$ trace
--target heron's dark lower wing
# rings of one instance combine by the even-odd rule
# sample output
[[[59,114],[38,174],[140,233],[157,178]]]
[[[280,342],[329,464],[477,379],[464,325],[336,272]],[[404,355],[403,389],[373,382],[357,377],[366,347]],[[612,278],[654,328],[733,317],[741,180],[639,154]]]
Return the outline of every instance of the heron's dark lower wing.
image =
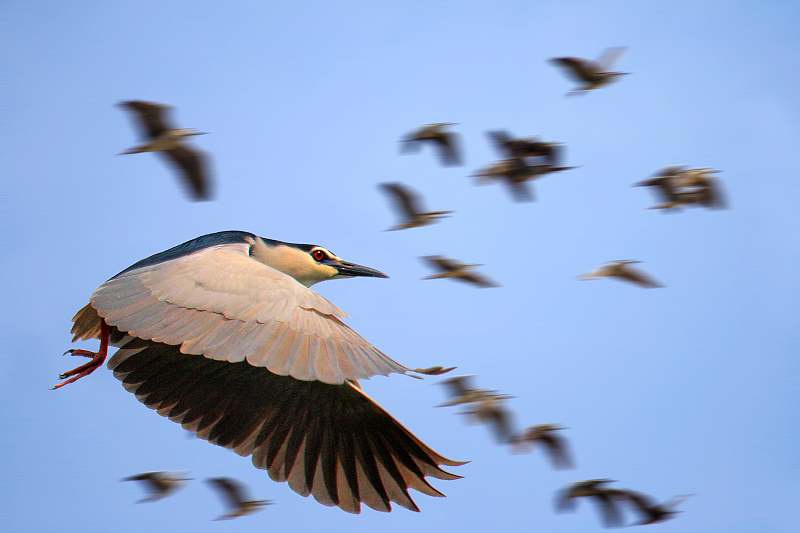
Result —
[[[274,481],[287,481],[294,491],[304,496],[311,494],[323,505],[338,506],[347,512],[359,513],[361,502],[378,511],[390,511],[392,501],[410,510],[420,510],[408,494],[408,487],[432,496],[444,496],[426,482],[425,476],[443,479],[455,479],[459,477],[439,469],[439,465],[455,466],[462,464],[442,457],[422,442],[355,386],[349,383],[333,385],[317,381],[303,381],[270,373],[266,368],[250,366],[246,361],[233,363],[184,354],[175,346],[126,337],[108,365],[127,390],[134,393],[141,402],[214,444],[228,448],[243,456],[252,455],[254,466],[266,470]]]

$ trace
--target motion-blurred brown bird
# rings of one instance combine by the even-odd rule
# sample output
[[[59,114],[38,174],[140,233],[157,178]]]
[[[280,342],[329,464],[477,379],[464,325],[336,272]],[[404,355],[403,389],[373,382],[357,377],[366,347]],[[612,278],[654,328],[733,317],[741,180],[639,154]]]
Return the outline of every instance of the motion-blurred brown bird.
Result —
[[[541,163],[553,167],[558,166],[562,156],[562,148],[559,143],[547,142],[541,141],[539,136],[518,138],[513,138],[508,132],[500,130],[488,131],[487,134],[494,143],[497,149],[503,157],[510,158],[542,158]]]
[[[615,490],[605,488],[605,484],[615,482],[609,479],[593,479],[573,483],[557,493],[556,498],[556,512],[574,511],[576,507],[576,498],[589,497],[597,504],[602,520],[605,527],[617,527],[622,526],[622,517],[614,494]]]
[[[557,424],[541,424],[532,427],[511,437],[510,442],[513,446],[514,453],[527,453],[538,443],[542,444],[553,465],[557,469],[565,469],[574,468],[573,463],[567,449],[567,445],[566,440],[562,437],[558,436],[555,432],[566,428]]]
[[[194,200],[211,200],[211,180],[207,167],[208,154],[184,144],[185,137],[204,134],[193,129],[176,129],[169,125],[166,115],[170,106],[156,102],[136,101],[125,101],[118,104],[122,108],[131,111],[136,117],[141,131],[147,142],[122,153],[127,154],[146,152],[159,152],[175,167],[187,189]]]
[[[641,516],[641,520],[631,525],[645,525],[659,523],[675,517],[680,512],[672,508],[694,495],[684,495],[676,496],[663,503],[659,504],[651,497],[642,493],[629,490],[619,490],[613,489],[609,491],[615,499],[624,502],[629,502],[632,506]]]
[[[504,444],[508,443],[514,433],[513,420],[513,414],[509,409],[505,407],[505,402],[512,397],[504,394],[488,394],[474,402],[470,403],[470,409],[461,413],[468,416],[469,423],[479,423],[489,425],[498,443]]]
[[[512,158],[495,162],[478,173],[471,176],[479,178],[477,184],[481,185],[501,181],[508,187],[514,200],[518,202],[529,202],[534,201],[534,194],[526,182],[534,180],[550,173],[573,169],[577,167],[557,166],[552,166],[545,164],[531,165],[521,158]]]
[[[411,228],[425,226],[435,223],[439,219],[453,212],[449,210],[433,211],[423,211],[420,196],[406,186],[400,183],[383,183],[379,185],[389,196],[398,211],[405,220],[398,225],[387,229],[387,231],[406,229]]]
[[[445,131],[446,126],[456,125],[453,123],[435,123],[423,126],[407,135],[402,141],[401,153],[408,153],[418,151],[421,143],[428,143],[434,145],[437,150],[441,161],[444,166],[458,166],[462,164],[461,160],[458,137],[456,133]]]
[[[450,278],[469,283],[482,288],[498,287],[498,285],[488,278],[474,271],[472,267],[483,266],[479,264],[466,264],[458,263],[457,260],[447,258],[440,256],[425,256],[421,258],[434,268],[441,270],[440,274],[436,274],[422,278],[423,280],[445,278]]]
[[[462,376],[453,376],[438,383],[444,385],[449,389],[450,400],[438,407],[453,406],[468,403],[476,402],[498,391],[490,389],[475,389],[472,385],[472,376],[464,375]]]
[[[630,74],[623,72],[613,72],[609,71],[628,47],[615,47],[607,49],[596,62],[586,59],[571,57],[562,57],[550,59],[552,63],[562,68],[566,74],[578,82],[583,84],[567,94],[572,95],[583,94],[588,91],[608,85],[614,81],[620,76]]]
[[[213,520],[225,520],[247,515],[252,514],[272,503],[271,499],[261,500],[250,500],[246,494],[246,489],[243,484],[234,479],[226,477],[210,478],[206,480],[211,486],[217,490],[220,496],[230,509],[228,513]]]
[[[582,280],[597,279],[605,277],[611,277],[630,282],[645,288],[657,288],[664,287],[642,271],[628,266],[628,265],[642,262],[633,260],[622,260],[618,261],[612,261],[602,265],[593,271],[585,275],[577,277]]]
[[[136,503],[156,501],[170,495],[180,489],[189,478],[183,477],[187,471],[168,472],[163,471],[147,472],[124,478],[122,481],[141,481],[149,492],[148,496]]]
[[[669,210],[679,208],[683,206],[698,205],[713,209],[724,209],[726,204],[719,180],[712,175],[720,171],[710,168],[687,169],[687,165],[671,165],[658,172],[650,179],[634,184],[634,186],[646,186],[654,188],[659,198],[663,203],[649,208]]]

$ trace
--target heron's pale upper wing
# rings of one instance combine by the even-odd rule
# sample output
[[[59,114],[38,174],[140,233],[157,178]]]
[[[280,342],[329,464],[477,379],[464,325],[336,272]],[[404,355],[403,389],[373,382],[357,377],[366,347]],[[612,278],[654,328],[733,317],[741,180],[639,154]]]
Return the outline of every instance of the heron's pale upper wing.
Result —
[[[114,374],[141,402],[212,443],[231,449],[241,456],[252,456],[253,465],[267,471],[274,481],[287,481],[294,491],[304,496],[311,494],[323,505],[338,506],[347,512],[359,513],[361,501],[375,510],[390,511],[392,501],[411,510],[419,510],[407,492],[410,487],[430,496],[444,496],[426,481],[426,476],[441,479],[454,479],[459,477],[442,470],[439,465],[455,466],[463,464],[443,457],[427,446],[352,383],[334,384],[293,379],[243,362],[234,363],[199,357],[187,357],[178,347],[127,336],[116,343],[120,348],[107,364]],[[119,335],[112,327],[112,339]]]
[[[597,62],[597,67],[599,72],[608,72],[621,57],[627,49],[627,47],[614,47],[606,49]]]
[[[174,259],[125,271],[106,282],[92,294],[91,305],[108,324],[135,337],[178,346],[183,353],[232,362],[246,361],[252,366],[265,367],[275,374],[305,380],[318,380],[328,383],[341,383],[348,379],[367,379],[372,376],[406,372],[408,368],[391,359],[342,322],[347,315],[335,305],[294,279],[250,257],[248,243],[234,243],[209,247]]]

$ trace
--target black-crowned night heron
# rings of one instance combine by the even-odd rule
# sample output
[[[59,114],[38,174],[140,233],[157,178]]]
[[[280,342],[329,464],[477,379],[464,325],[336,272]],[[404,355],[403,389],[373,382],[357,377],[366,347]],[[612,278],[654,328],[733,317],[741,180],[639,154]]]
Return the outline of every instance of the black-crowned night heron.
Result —
[[[186,471],[167,472],[163,471],[158,471],[154,472],[147,472],[139,474],[122,479],[122,481],[141,481],[145,486],[149,494],[147,497],[137,502],[138,503],[150,502],[159,500],[173,493],[182,487],[191,478],[185,478]]]
[[[629,490],[613,490],[612,488],[611,492],[617,500],[630,503],[633,508],[641,517],[640,521],[630,525],[645,525],[659,523],[674,518],[676,514],[680,512],[672,508],[694,495],[682,495],[676,496],[665,502],[660,504],[656,503],[655,499],[642,493]]]
[[[221,497],[230,509],[228,513],[213,520],[225,520],[247,515],[252,514],[271,504],[272,500],[268,499],[264,500],[250,500],[246,493],[246,487],[241,483],[234,479],[226,477],[210,478],[206,480],[211,486],[217,490]]]
[[[642,262],[634,260],[620,260],[606,263],[587,274],[578,277],[578,279],[584,280],[597,279],[605,277],[612,277],[624,281],[630,282],[644,288],[659,288],[663,286],[641,270],[630,267],[629,265]]]
[[[434,223],[439,219],[453,212],[449,210],[431,211],[424,211],[421,205],[421,199],[414,191],[400,183],[383,183],[379,185],[389,196],[398,211],[404,219],[401,223],[396,226],[387,229],[387,231],[406,229],[417,227],[426,226]]]
[[[567,448],[566,440],[555,433],[557,431],[568,429],[563,426],[556,424],[540,424],[529,428],[511,437],[510,442],[513,446],[513,450],[517,453],[527,453],[540,442],[542,444],[553,465],[557,469],[565,469],[574,468],[573,463]]]
[[[425,142],[433,144],[437,149],[441,161],[444,166],[458,166],[462,164],[461,160],[458,137],[457,134],[445,130],[447,126],[455,125],[455,123],[435,123],[423,126],[408,134],[402,141],[401,153],[408,153],[418,151],[421,143]]]
[[[129,154],[147,152],[159,152],[172,164],[176,167],[183,181],[194,200],[211,200],[211,185],[207,165],[208,156],[203,152],[187,145],[182,141],[190,136],[204,134],[192,129],[176,129],[170,126],[166,117],[167,112],[170,106],[161,103],[141,101],[124,101],[117,105],[134,113],[146,142],[121,154]]]
[[[105,359],[109,344],[120,348],[107,364],[128,391],[134,393],[141,402],[208,441],[251,458],[256,467],[267,470],[272,480],[287,481],[293,490],[304,496],[311,494],[321,503],[358,514],[361,502],[376,510],[391,511],[391,502],[419,511],[406,489],[411,488],[432,496],[444,496],[426,482],[426,476],[442,479],[459,478],[438,467],[464,464],[440,456],[363,393],[356,380],[394,373],[405,374],[411,370],[388,357],[341,321],[349,315],[308,287],[323,280],[361,276],[386,278],[380,271],[344,261],[322,246],[280,242],[240,231],[227,231],[200,237],[140,261],[102,284],[73,319],[74,340],[100,338],[100,351],[72,350],[73,355],[92,356],[92,361],[60,376],[66,385],[94,371]],[[441,366],[414,372],[442,373]]]
[[[616,489],[606,489],[605,485],[615,481],[608,479],[594,479],[574,483],[559,491],[556,496],[556,512],[574,511],[576,507],[576,498],[589,497],[596,503],[605,527],[617,527],[622,525],[622,518],[615,495]]]
[[[614,81],[620,76],[628,74],[624,72],[613,72],[609,71],[628,47],[614,47],[606,50],[596,62],[586,59],[571,57],[562,57],[550,59],[552,63],[563,68],[566,73],[576,81],[583,84],[566,95],[572,95],[583,94],[587,91],[599,88],[607,85]]]
[[[477,264],[462,264],[453,259],[446,258],[441,256],[425,256],[420,258],[427,262],[433,267],[441,271],[440,273],[422,278],[424,280],[444,278],[450,278],[462,281],[483,288],[497,287],[500,286],[488,278],[474,271],[472,268],[483,265]]]

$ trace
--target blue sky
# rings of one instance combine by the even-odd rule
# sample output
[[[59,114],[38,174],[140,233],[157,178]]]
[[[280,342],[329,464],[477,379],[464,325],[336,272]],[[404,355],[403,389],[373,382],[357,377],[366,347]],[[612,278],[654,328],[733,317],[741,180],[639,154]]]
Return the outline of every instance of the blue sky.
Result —
[[[676,494],[694,494],[676,520],[656,526],[661,532],[798,532],[798,365],[799,232],[796,200],[800,194],[800,64],[797,3],[781,1],[572,1],[194,2],[4,2],[5,90],[2,214],[3,326],[0,330],[2,422],[0,512],[9,531],[117,532],[151,530],[242,531],[263,528],[302,531],[485,531],[492,528],[570,532],[601,530],[594,508],[584,502],[574,516],[553,513],[553,492],[571,481],[605,476],[664,500]],[[385,271],[391,279],[357,279],[318,284],[315,289],[353,316],[347,323],[393,358],[409,366],[451,365],[476,376],[478,385],[511,394],[518,425],[563,423],[579,468],[554,472],[539,452],[517,456],[496,445],[484,427],[465,425],[454,409],[435,409],[445,396],[436,379],[374,378],[363,386],[385,408],[441,454],[472,463],[452,470],[465,479],[433,482],[448,498],[414,497],[423,512],[347,514],[301,497],[231,452],[185,436],[182,428],[140,405],[105,368],[57,392],[48,389],[76,363],[59,355],[70,346],[70,319],[102,282],[134,262],[199,235],[234,228],[289,242],[321,244],[345,259]],[[212,155],[218,200],[191,204],[167,167],[151,154],[115,156],[139,141],[128,116],[112,104],[132,98],[174,104],[176,124],[211,133],[191,141]],[[502,186],[475,187],[467,175],[498,158],[484,133],[492,128],[566,143],[566,163],[580,168],[535,182],[537,203],[514,204]],[[209,522],[223,510],[215,495],[200,481],[165,501],[137,506],[141,488],[118,480],[139,471],[188,469],[194,478],[228,475],[246,481],[255,497],[277,502],[262,513],[225,523]],[[719,168],[731,209],[667,214],[645,209],[654,201],[649,191],[630,186],[670,163]],[[608,46],[629,46],[618,67],[632,75],[583,97],[564,98],[573,85],[546,59],[557,56],[597,57]],[[465,167],[442,168],[430,151],[400,156],[398,140],[412,128],[431,122],[455,122],[465,149]],[[423,194],[430,209],[455,209],[453,216],[432,227],[383,233],[396,219],[376,184],[399,180]],[[418,256],[444,254],[477,264],[503,287],[480,290],[445,280],[419,281],[429,272]],[[574,278],[606,260],[633,258],[667,288],[647,291],[611,280],[579,281]]]

